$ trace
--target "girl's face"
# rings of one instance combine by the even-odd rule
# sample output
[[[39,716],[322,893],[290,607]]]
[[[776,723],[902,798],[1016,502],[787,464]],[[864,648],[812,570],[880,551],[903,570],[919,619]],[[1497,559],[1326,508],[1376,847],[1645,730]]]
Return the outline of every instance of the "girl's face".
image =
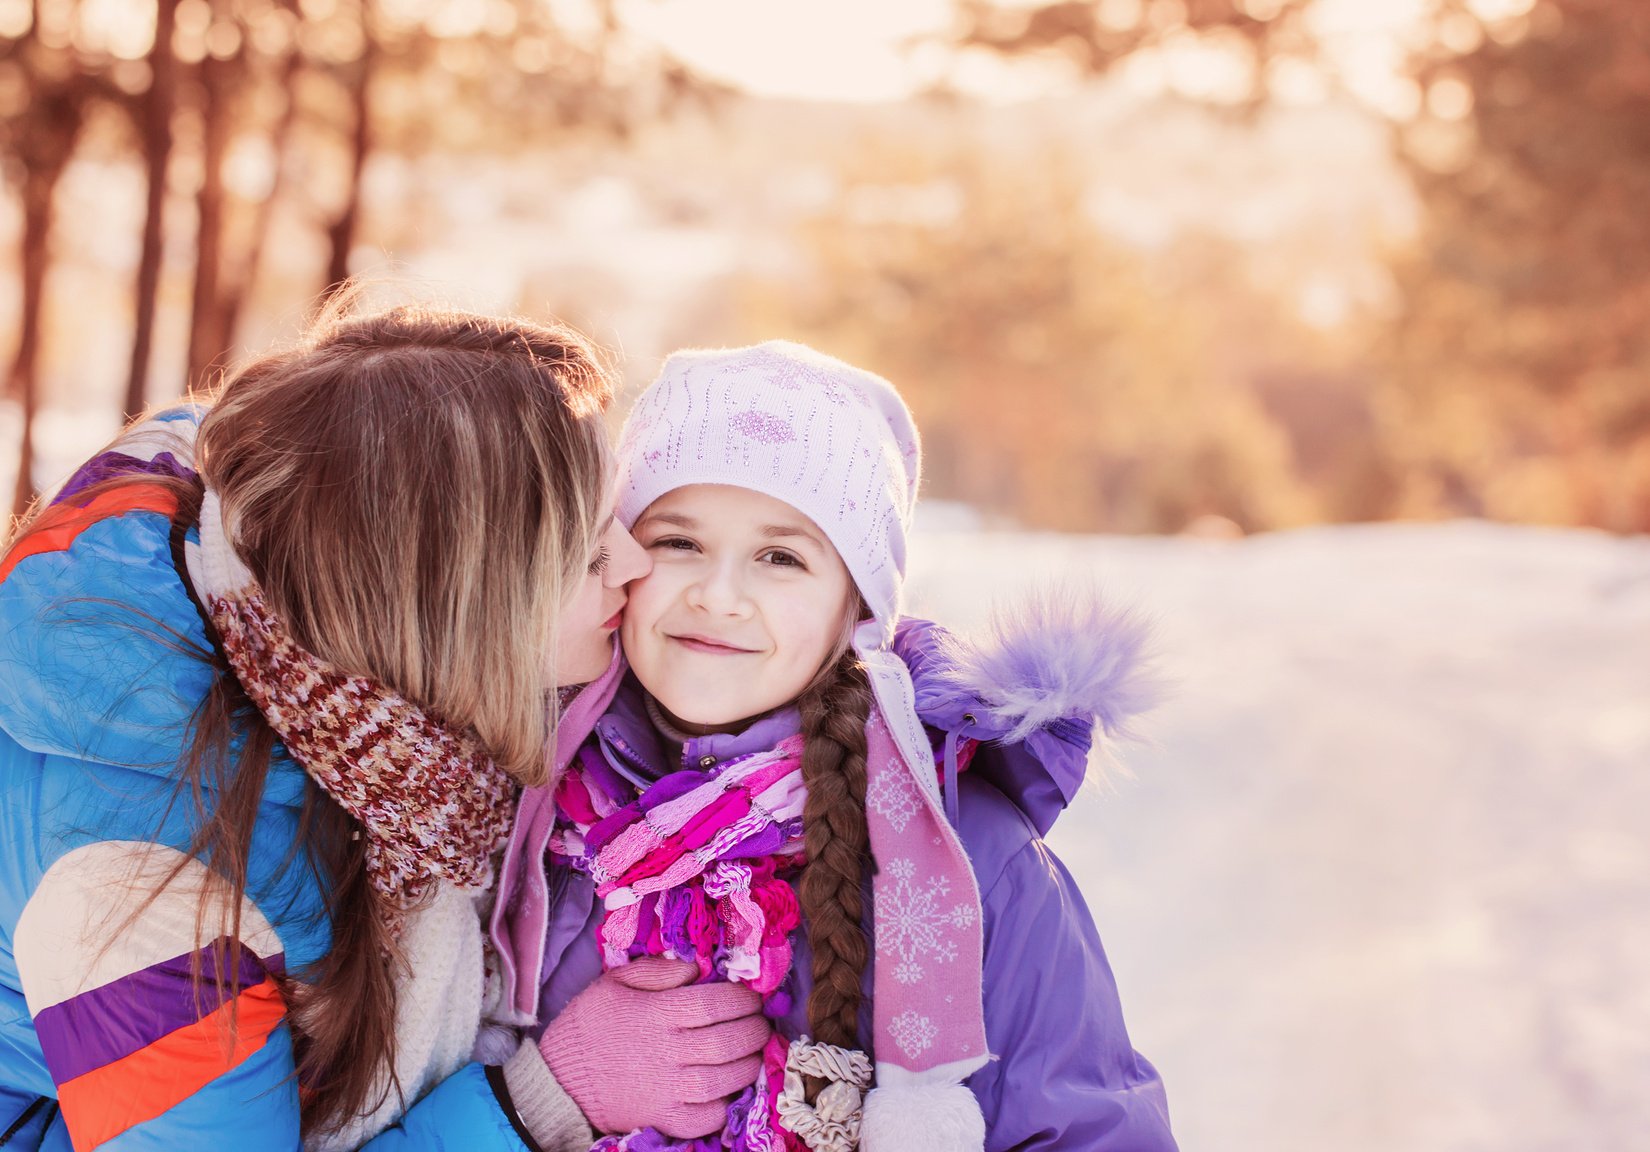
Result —
[[[626,605],[625,583],[646,575],[652,561],[611,513],[586,571],[558,618],[555,647],[551,657],[551,676],[556,687],[587,683],[597,678],[607,669],[612,657],[613,633],[618,627]]]
[[[640,683],[676,722],[697,732],[734,728],[744,720],[792,702],[805,690],[842,640],[851,606],[857,604],[851,577],[833,546],[811,521],[785,502],[747,489],[721,485],[693,485],[674,490],[651,504],[634,527],[635,538],[652,560],[652,572],[632,585],[621,631],[626,656]]]

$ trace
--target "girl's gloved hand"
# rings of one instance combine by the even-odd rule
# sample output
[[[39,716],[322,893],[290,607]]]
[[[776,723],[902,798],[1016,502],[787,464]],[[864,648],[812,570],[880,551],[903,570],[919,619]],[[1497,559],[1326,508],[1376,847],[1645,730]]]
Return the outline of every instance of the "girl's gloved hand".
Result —
[[[697,1138],[722,1129],[729,1099],[755,1082],[772,1026],[761,1014],[762,996],[743,985],[728,983],[693,984],[700,972],[693,962],[645,956],[608,972],[575,997],[548,1026],[538,1046],[553,1075],[599,1133],[622,1133],[649,1126],[677,1139]]]

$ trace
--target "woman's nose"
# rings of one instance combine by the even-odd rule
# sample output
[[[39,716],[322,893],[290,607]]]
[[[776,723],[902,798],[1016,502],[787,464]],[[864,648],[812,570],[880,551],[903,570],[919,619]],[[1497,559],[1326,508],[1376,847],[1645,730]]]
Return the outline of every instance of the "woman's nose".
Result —
[[[631,534],[621,526],[616,525],[612,541],[609,545],[610,561],[604,583],[609,587],[618,587],[648,575],[652,568],[652,559],[646,550],[639,545]]]

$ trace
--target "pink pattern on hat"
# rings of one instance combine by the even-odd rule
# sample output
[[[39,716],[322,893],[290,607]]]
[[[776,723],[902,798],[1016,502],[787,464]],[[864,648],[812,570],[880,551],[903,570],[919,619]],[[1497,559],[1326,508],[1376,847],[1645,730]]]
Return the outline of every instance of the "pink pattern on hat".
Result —
[[[765,412],[750,410],[733,415],[730,422],[735,429],[751,439],[767,444],[784,444],[796,439],[794,429],[782,419]]]

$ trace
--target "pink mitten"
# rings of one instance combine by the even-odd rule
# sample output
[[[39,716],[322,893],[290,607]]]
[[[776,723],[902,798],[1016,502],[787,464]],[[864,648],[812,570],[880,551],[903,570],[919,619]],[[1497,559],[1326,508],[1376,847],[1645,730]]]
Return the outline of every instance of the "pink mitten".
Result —
[[[648,1126],[677,1139],[697,1138],[719,1130],[725,1122],[727,1100],[754,1083],[761,1067],[761,1053],[773,1029],[761,1012],[762,996],[745,986],[730,983],[692,984],[700,972],[693,962],[646,956],[608,972],[573,999],[548,1026],[538,1046],[553,1075],[598,1132],[621,1133]]]

